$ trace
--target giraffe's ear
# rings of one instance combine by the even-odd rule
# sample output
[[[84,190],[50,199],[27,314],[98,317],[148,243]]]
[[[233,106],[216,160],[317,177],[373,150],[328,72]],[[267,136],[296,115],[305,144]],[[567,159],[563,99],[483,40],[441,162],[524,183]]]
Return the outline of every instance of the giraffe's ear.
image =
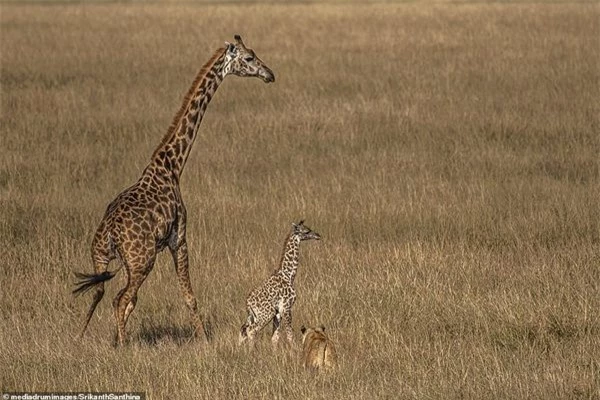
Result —
[[[235,34],[237,35],[234,35],[234,38],[237,44],[242,46],[245,47],[245,46],[241,37],[239,34]]]

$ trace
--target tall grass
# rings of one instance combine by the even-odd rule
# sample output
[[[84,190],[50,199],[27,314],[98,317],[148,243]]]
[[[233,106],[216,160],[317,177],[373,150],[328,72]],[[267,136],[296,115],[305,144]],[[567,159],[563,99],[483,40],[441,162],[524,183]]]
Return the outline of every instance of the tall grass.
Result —
[[[0,241],[0,390],[142,390],[153,399],[198,398],[583,398],[600,398],[600,264],[599,159],[600,11],[594,3],[498,4],[187,4],[1,5]],[[92,270],[88,246],[108,202],[138,177],[167,128],[195,74],[215,48],[238,32],[278,76],[275,85],[229,77],[212,100],[181,182],[189,216],[188,229],[192,281],[203,313],[212,322],[213,342],[193,341],[188,313],[180,295],[170,257],[164,253],[140,291],[138,305],[129,322],[130,343],[124,348],[112,348],[114,329],[111,301],[124,282],[111,282],[83,341],[74,339],[91,299],[71,297],[72,270]],[[272,349],[266,331],[253,349],[236,346],[247,294],[275,268],[291,223],[303,218],[324,240],[302,246],[293,328],[298,336],[299,325],[324,324],[337,345],[341,368],[333,375],[316,376],[301,369],[298,347]]]

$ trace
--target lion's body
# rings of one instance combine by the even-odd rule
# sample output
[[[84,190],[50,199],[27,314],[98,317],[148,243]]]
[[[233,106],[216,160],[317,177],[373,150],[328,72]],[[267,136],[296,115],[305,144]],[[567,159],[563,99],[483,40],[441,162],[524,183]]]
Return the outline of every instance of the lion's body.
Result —
[[[331,370],[337,366],[337,356],[335,347],[333,343],[324,332],[325,328],[322,326],[317,328],[308,328],[302,327],[303,340],[302,338],[303,346],[302,361],[305,368],[320,370],[320,369]]]

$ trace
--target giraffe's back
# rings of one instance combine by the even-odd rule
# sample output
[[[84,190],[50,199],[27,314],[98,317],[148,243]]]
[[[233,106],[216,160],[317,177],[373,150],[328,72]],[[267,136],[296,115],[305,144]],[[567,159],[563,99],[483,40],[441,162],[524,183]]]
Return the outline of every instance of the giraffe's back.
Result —
[[[180,201],[177,188],[172,185],[166,183],[162,186],[157,185],[156,182],[140,180],[135,184],[121,192],[108,206],[103,219],[96,233],[94,242],[104,242],[109,241],[110,248],[133,247],[140,246],[144,247],[154,245],[158,251],[162,250],[169,242],[181,217],[185,217],[185,209]]]

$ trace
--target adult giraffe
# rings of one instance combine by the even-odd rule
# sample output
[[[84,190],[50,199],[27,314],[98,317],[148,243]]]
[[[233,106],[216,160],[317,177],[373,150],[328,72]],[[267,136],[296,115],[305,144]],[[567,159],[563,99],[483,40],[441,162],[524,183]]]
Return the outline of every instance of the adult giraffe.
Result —
[[[83,336],[96,307],[104,295],[104,282],[112,278],[124,265],[127,276],[127,283],[114,299],[113,304],[117,328],[117,344],[124,345],[126,337],[125,328],[129,316],[135,308],[138,290],[152,269],[158,253],[168,246],[173,258],[180,288],[192,316],[196,336],[204,329],[189,277],[187,244],[186,239],[186,211],[180,191],[180,178],[200,126],[205,111],[212,97],[225,77],[230,74],[245,77],[258,77],[267,83],[275,81],[273,72],[258,58],[253,50],[246,47],[239,35],[235,35],[235,44],[226,42],[226,47],[218,49],[198,73],[180,108],[161,143],[154,152],[150,161],[137,183],[121,192],[109,205],[92,241],[93,274],[75,273],[79,280],[73,293],[79,294],[95,288],[93,300],[86,317],[80,336]],[[122,263],[115,271],[108,271],[109,262],[118,257]]]

